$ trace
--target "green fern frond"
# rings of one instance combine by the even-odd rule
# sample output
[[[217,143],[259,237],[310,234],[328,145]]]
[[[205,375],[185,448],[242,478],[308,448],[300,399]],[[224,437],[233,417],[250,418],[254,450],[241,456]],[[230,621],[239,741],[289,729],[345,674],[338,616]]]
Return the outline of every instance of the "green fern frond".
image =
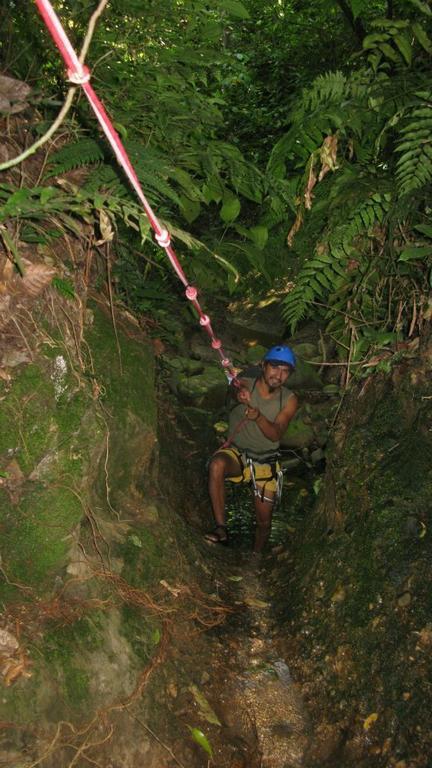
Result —
[[[262,174],[255,165],[247,161],[237,147],[228,143],[219,141],[214,141],[209,144],[207,152],[212,173],[216,172],[222,176],[226,175],[231,185],[237,192],[253,202],[261,203],[264,191],[264,178]]]
[[[401,130],[401,138],[395,152],[401,153],[397,163],[396,174],[399,192],[400,196],[406,195],[419,189],[432,181],[432,93],[424,94],[426,98],[412,108],[407,116],[408,121]]]
[[[349,278],[346,267],[349,259],[358,256],[358,239],[362,236],[367,238],[373,236],[373,229],[376,224],[382,224],[389,210],[391,199],[389,193],[373,193],[367,200],[362,202],[353,209],[346,222],[330,228],[327,239],[316,246],[312,260],[305,259],[294,288],[283,300],[282,315],[293,332],[298,324],[306,315],[311,304],[316,301],[326,303],[330,295],[342,288]]]
[[[62,174],[74,169],[85,166],[89,166],[104,160],[104,151],[102,145],[98,142],[90,138],[84,138],[77,141],[69,143],[51,155],[46,178]]]
[[[301,319],[305,317],[309,307],[315,300],[325,301],[329,293],[339,286],[345,277],[344,268],[347,258],[343,252],[337,252],[335,249],[331,250],[328,243],[319,245],[315,250],[313,258],[305,261],[293,289],[284,299],[282,309],[282,315],[293,333]]]
[[[98,142],[90,138],[84,138],[67,145],[51,156],[48,176],[59,175],[79,167],[93,166],[97,163],[98,167],[92,170],[84,186],[88,192],[95,192],[101,190],[108,190],[113,194],[123,197],[131,193],[129,185],[121,170],[111,161],[104,163],[105,156],[103,148]],[[179,206],[180,198],[172,184],[171,180],[183,188],[192,199],[199,199],[199,191],[189,175],[174,166],[158,152],[135,141],[128,141],[123,142],[133,164],[140,182],[151,201],[156,202],[163,200],[170,200]]]
[[[303,93],[301,101],[293,115],[294,120],[301,118],[305,114],[309,114],[332,104],[338,106],[345,100],[347,93],[347,77],[340,71],[326,73],[317,77],[310,88],[306,89]]]

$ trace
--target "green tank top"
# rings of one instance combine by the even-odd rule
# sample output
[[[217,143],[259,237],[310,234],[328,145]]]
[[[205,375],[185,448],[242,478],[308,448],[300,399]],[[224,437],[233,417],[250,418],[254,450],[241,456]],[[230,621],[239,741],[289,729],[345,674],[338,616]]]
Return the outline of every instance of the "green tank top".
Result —
[[[241,427],[237,433],[235,433],[238,424],[245,417],[245,404],[238,403],[233,406],[229,416],[229,437],[234,434],[233,444],[242,452],[253,458],[257,458],[276,453],[279,448],[279,442],[270,441],[262,432],[255,422],[251,420],[246,421]],[[258,409],[272,423],[279,413],[285,406],[288,400],[294,393],[283,386],[268,399],[261,397],[256,386],[257,378],[242,377],[251,392],[251,406]]]

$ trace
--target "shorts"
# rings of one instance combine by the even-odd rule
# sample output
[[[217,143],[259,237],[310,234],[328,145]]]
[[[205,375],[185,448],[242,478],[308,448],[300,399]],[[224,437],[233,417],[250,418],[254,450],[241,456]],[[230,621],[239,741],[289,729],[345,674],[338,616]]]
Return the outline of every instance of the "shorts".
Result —
[[[227,477],[227,480],[234,483],[249,483],[253,482],[261,490],[277,493],[279,486],[278,476],[280,472],[280,465],[277,459],[273,461],[265,463],[260,462],[256,459],[252,459],[253,465],[254,479],[252,476],[247,454],[243,453],[234,446],[227,448],[222,448],[216,451],[215,455],[221,454],[225,454],[237,460],[242,468],[241,474]]]

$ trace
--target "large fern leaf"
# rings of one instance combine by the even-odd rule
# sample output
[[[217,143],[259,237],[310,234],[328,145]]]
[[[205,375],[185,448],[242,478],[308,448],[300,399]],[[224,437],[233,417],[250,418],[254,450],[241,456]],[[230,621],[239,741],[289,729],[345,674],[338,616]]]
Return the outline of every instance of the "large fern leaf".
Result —
[[[410,111],[407,116],[405,125],[401,130],[401,139],[396,149],[400,156],[397,163],[397,180],[400,195],[406,195],[419,189],[432,181],[432,92],[419,94],[419,101]]]
[[[89,166],[104,160],[105,154],[104,149],[102,144],[95,140],[90,138],[81,138],[77,141],[70,142],[52,154],[50,159],[46,178],[62,174],[74,169],[85,166]]]
[[[312,259],[305,259],[293,289],[283,300],[282,314],[293,332],[297,325],[306,315],[313,302],[326,303],[329,295],[342,286],[347,278],[347,265],[349,260],[359,255],[359,244],[358,239],[372,237],[375,225],[381,225],[390,207],[390,193],[374,193],[365,201],[360,203],[351,213],[346,222],[330,229],[327,235],[315,248]]]

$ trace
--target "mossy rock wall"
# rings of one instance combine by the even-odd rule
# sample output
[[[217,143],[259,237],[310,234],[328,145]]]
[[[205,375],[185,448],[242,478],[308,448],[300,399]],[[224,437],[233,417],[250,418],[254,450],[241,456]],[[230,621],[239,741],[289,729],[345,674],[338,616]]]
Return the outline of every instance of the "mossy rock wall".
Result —
[[[87,312],[80,359],[66,334],[51,329],[45,343],[35,339],[32,363],[15,367],[1,383],[0,440],[0,567],[0,597],[3,607],[0,638],[0,720],[11,725],[0,740],[0,764],[11,765],[19,758],[23,766],[40,755],[44,744],[30,738],[29,731],[43,731],[59,721],[82,722],[97,710],[130,696],[143,669],[157,651],[161,636],[160,623],[120,596],[123,583],[144,590],[152,580],[169,575],[169,543],[158,544],[157,526],[164,526],[156,504],[148,500],[147,491],[153,493],[158,461],[153,351],[137,325],[119,318],[115,329],[108,311],[96,302]],[[44,764],[61,765],[71,762],[67,755],[54,751],[51,764],[49,758]],[[45,317],[41,314],[40,325],[47,328]],[[126,761],[120,739],[118,748]],[[14,648],[1,644],[14,641]]]
[[[310,517],[294,546],[295,558],[294,576],[280,571],[278,577],[286,589],[287,600],[279,592],[278,612],[285,629],[281,634],[281,643],[295,660],[297,677],[303,681],[305,697],[320,724],[311,758],[313,765],[364,766],[410,765],[425,766],[432,751],[429,717],[432,702],[428,679],[429,657],[432,646],[432,558],[431,535],[432,452],[431,379],[427,364],[396,369],[391,377],[366,380],[349,398],[333,435],[326,474],[323,479],[316,512]]]

